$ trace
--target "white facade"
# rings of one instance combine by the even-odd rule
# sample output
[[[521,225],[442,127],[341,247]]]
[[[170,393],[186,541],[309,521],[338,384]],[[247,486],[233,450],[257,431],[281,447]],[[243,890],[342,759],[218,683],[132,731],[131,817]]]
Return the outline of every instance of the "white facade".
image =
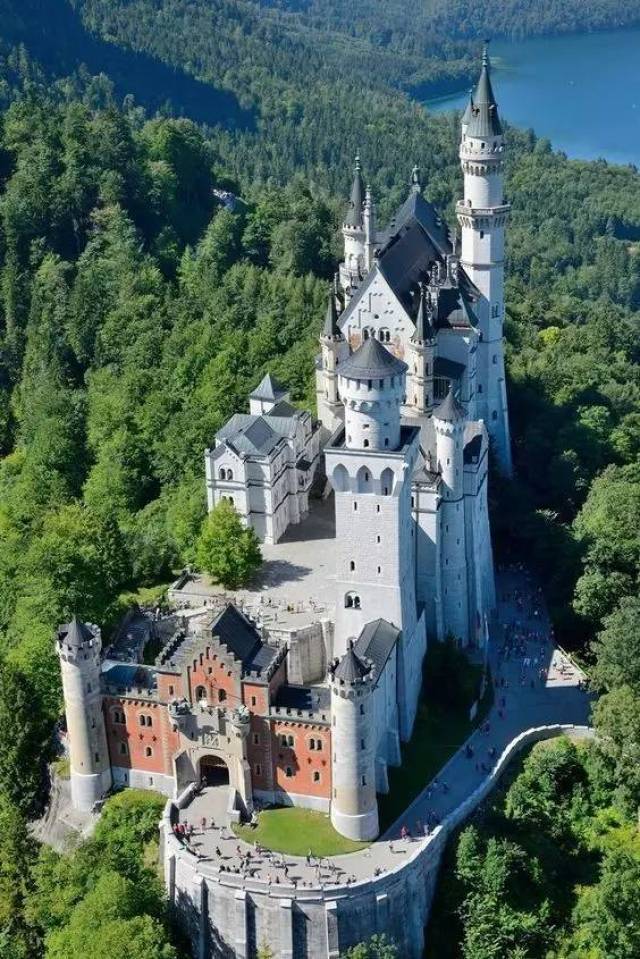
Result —
[[[279,389],[272,391],[273,381],[267,376],[250,398],[250,414],[235,414],[216,436],[216,447],[205,451],[205,461],[208,507],[210,512],[223,498],[231,502],[245,523],[253,527],[262,542],[276,543],[290,525],[298,523],[307,515],[309,507],[309,492],[315,476],[320,454],[320,438],[317,426],[308,412],[296,410],[288,401],[288,393]],[[263,386],[268,379],[269,387],[266,391]]]

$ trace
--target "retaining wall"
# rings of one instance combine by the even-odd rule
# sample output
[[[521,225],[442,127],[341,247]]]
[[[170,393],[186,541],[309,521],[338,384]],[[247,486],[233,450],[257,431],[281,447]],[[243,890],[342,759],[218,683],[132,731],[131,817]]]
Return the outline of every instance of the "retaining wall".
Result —
[[[420,959],[424,946],[424,929],[427,924],[443,851],[449,836],[491,792],[511,759],[529,744],[566,733],[586,738],[594,735],[589,727],[568,725],[534,727],[518,735],[507,746],[478,788],[427,837],[409,843],[409,852],[397,866],[379,876],[345,886],[326,886],[321,889],[295,888],[218,872],[214,863],[196,860],[175,837],[171,828],[176,805],[187,805],[189,798],[186,791],[177,801],[167,803],[161,825],[166,890],[191,938],[196,959],[255,959],[258,948],[267,943],[277,959],[337,959],[345,950],[377,933],[383,933],[396,942],[402,959]],[[420,802],[420,796],[410,808]]]

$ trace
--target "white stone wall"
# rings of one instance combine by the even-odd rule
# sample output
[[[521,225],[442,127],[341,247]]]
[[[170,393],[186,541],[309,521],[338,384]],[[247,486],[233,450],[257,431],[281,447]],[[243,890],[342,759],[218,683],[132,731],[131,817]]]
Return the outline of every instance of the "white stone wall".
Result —
[[[379,832],[376,790],[376,732],[374,718],[373,677],[360,684],[342,687],[338,681],[331,681],[332,741],[332,782],[331,821],[335,829],[342,835],[354,840],[368,840],[376,838]]]
[[[122,767],[112,766],[113,785],[117,787],[125,787],[156,791],[170,798],[176,797],[176,782],[174,777],[159,773]]]
[[[511,760],[530,744],[566,733],[588,737],[593,734],[589,728],[558,725],[532,728],[513,739],[479,787],[428,838],[412,843],[406,856],[397,856],[397,865],[380,876],[349,885],[315,889],[278,886],[219,872],[212,863],[200,863],[181,846],[171,832],[171,803],[166,808],[161,827],[165,881],[170,901],[176,905],[199,959],[255,959],[257,948],[267,941],[275,955],[287,959],[337,959],[352,946],[382,932],[397,944],[401,959],[422,959],[424,936],[444,848],[453,831],[464,822],[493,789]]]

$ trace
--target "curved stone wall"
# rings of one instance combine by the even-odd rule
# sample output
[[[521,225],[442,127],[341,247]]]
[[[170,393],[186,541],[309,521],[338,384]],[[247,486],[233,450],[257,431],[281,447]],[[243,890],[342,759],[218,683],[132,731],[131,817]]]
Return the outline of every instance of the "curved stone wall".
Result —
[[[176,809],[189,803],[187,794],[167,804],[160,826],[166,885],[170,901],[175,905],[189,934],[197,959],[254,959],[258,948],[267,943],[278,959],[337,959],[345,950],[376,933],[384,933],[396,942],[402,959],[421,959],[424,945],[424,928],[428,919],[441,858],[448,837],[488,796],[512,758],[529,744],[566,733],[588,738],[594,734],[588,726],[553,725],[530,728],[513,739],[505,748],[485,780],[427,837],[421,840],[407,841],[407,854],[397,866],[377,876],[348,885],[296,888],[220,872],[212,861],[199,861],[187,851],[171,831]],[[352,855],[366,857],[366,851]]]

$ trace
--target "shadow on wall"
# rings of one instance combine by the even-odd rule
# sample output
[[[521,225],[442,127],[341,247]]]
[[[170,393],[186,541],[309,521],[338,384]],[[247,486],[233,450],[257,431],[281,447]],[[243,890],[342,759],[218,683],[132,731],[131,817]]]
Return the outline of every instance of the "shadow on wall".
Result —
[[[47,71],[56,76],[67,76],[83,66],[93,75],[105,72],[114,84],[116,97],[121,100],[129,93],[152,114],[160,109],[169,114],[188,117],[196,122],[236,129],[254,129],[255,117],[253,111],[243,109],[234,94],[199,81],[185,72],[173,68],[146,54],[118,47],[95,36],[86,29],[79,14],[70,4],[70,0],[0,0],[0,13],[3,24],[2,38],[12,45],[24,44],[28,51]]]

